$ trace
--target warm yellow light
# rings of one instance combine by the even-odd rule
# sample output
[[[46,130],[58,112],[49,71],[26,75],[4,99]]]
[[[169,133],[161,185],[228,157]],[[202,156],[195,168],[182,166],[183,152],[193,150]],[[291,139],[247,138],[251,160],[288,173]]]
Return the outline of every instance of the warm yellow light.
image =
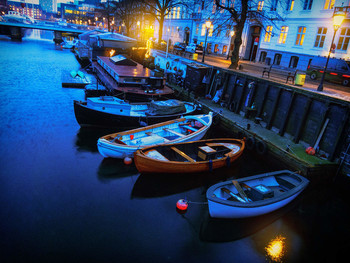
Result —
[[[140,26],[140,21],[137,21],[137,26]]]
[[[115,50],[113,49],[109,52],[111,58],[115,53]]]
[[[334,28],[338,29],[341,25],[344,19],[345,19],[345,15],[344,14],[340,14],[338,15],[334,15],[333,18],[333,24]]]
[[[235,33],[234,31],[231,31],[230,34],[231,37],[233,37]]]
[[[205,22],[207,28],[210,28],[211,26],[211,21],[209,20]]]
[[[277,236],[277,237],[270,241],[268,245],[265,248],[266,251],[268,256],[274,261],[279,262],[281,262],[281,260],[284,254],[285,250],[285,238],[281,236]]]

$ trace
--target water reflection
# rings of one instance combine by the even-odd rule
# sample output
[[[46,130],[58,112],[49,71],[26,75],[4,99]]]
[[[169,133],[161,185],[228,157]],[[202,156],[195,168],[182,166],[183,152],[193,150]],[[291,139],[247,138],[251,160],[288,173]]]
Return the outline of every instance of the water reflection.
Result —
[[[124,177],[126,177],[139,174],[138,173],[135,164],[127,165],[124,164],[122,159],[108,158],[104,158],[98,168],[98,179],[103,182],[104,182]]]
[[[78,151],[97,152],[98,152],[97,144],[97,140],[101,137],[108,134],[115,132],[118,132],[114,129],[106,129],[91,127],[81,127],[78,132],[76,136],[75,144]]]
[[[282,262],[282,259],[285,253],[286,248],[285,244],[285,240],[286,238],[280,235],[271,240],[265,248],[267,255],[272,261],[278,262]]]

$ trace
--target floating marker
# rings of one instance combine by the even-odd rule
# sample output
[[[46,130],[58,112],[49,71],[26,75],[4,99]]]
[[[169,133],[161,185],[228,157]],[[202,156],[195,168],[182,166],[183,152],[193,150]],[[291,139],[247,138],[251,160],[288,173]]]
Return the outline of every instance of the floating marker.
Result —
[[[132,158],[128,157],[125,157],[124,160],[124,164],[129,165],[132,163]]]

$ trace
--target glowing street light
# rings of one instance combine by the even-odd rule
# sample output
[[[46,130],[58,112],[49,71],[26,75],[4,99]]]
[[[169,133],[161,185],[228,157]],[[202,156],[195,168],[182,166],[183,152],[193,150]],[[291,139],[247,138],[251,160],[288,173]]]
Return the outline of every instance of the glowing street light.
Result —
[[[325,66],[322,76],[321,81],[317,89],[317,91],[323,91],[323,84],[326,73],[327,68],[331,52],[333,51],[331,50],[335,50],[334,41],[336,34],[337,31],[340,27],[342,23],[345,18],[345,13],[343,12],[335,13],[337,9],[336,7],[333,16],[333,22],[334,32],[330,48],[328,54],[327,60]],[[341,9],[340,7],[339,9]]]
[[[207,40],[208,33],[209,29],[211,26],[211,22],[212,21],[208,20],[205,22],[206,28],[206,30],[205,43],[203,51],[202,62],[204,62],[206,50]]]

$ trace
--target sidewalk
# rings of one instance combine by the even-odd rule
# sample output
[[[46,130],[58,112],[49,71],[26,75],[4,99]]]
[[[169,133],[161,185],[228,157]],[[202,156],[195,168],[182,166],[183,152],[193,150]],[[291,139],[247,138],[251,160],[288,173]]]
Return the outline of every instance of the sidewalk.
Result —
[[[262,73],[264,68],[270,66],[257,62],[255,62],[242,60],[238,63],[243,66],[243,70],[239,70],[227,69],[231,63],[231,59],[227,60],[226,56],[210,54],[205,56],[205,61],[204,63],[208,65],[222,68],[226,70],[230,70],[237,71],[248,74],[255,77],[262,78]],[[350,102],[350,87],[346,87],[335,83],[324,82],[324,86],[323,91],[316,91],[321,80],[311,80],[307,75],[303,86],[298,86],[290,84],[286,85],[292,85],[295,88],[306,90],[346,101]],[[268,79],[271,81],[277,82],[282,84],[286,84],[286,78],[283,74],[279,76],[275,71],[270,73],[270,78],[264,77],[264,79]],[[202,57],[203,56],[199,56],[197,61],[201,61]]]

